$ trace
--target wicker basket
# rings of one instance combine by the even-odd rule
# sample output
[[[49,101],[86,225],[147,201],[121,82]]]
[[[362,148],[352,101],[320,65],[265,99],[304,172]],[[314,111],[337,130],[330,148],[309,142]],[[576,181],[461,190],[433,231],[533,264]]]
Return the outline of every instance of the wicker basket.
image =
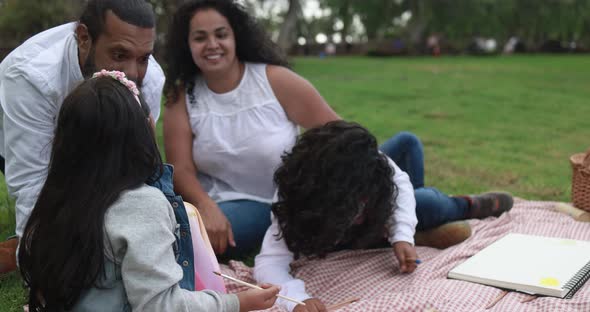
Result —
[[[572,201],[575,207],[588,211],[590,211],[590,149],[585,153],[581,153],[575,154],[570,157],[570,161],[573,170],[572,183]]]

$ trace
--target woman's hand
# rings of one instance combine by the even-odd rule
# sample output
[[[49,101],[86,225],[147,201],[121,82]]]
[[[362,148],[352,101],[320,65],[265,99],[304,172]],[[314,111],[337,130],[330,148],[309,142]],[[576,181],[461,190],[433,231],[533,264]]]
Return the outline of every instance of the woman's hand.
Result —
[[[400,266],[400,271],[403,273],[412,273],[416,269],[417,265],[416,261],[417,259],[417,255],[414,246],[407,242],[402,241],[398,241],[393,244],[394,253],[399,262]]]
[[[175,170],[174,179],[175,192],[183,197],[183,199],[197,207],[202,218],[212,246],[216,254],[224,254],[228,243],[235,247],[235,243],[230,223],[217,205],[208,195],[201,185],[197,178],[197,168],[194,162],[192,146],[193,142],[193,135],[189,120],[188,113],[186,106],[185,91],[183,87],[178,90],[180,96],[176,102],[169,103],[165,106],[164,113],[164,139],[167,161],[174,165]]]
[[[259,286],[263,288],[262,290],[256,289],[251,289],[238,293],[237,295],[240,305],[240,312],[243,312],[257,310],[262,310],[267,309],[273,306],[277,298],[276,296],[279,292],[280,289],[276,286],[268,284],[263,284]]]
[[[305,306],[301,305],[297,305],[294,309],[293,312],[326,312],[327,310],[324,304],[318,299],[314,298],[312,298],[302,301],[306,304]]]
[[[199,213],[200,213],[212,246],[214,251],[218,255],[222,254],[226,251],[228,243],[232,248],[236,246],[231,225],[227,218],[214,201],[209,198],[206,201],[199,203]]]

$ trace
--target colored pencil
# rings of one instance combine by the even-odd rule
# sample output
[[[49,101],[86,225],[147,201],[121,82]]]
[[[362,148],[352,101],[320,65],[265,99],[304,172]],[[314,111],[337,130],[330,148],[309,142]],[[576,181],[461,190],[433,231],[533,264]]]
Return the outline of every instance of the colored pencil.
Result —
[[[241,285],[256,289],[262,290],[263,288],[260,287],[256,285],[245,282],[230,276],[217,272],[212,272],[217,275],[235,282]],[[278,294],[277,293],[277,297],[290,301],[295,303],[300,304],[305,306],[305,303],[301,301],[285,296]]]

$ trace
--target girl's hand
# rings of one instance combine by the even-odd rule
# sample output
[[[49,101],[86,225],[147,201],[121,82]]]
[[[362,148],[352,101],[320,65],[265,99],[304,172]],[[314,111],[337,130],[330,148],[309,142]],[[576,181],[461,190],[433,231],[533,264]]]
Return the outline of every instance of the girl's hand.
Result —
[[[236,246],[230,222],[229,221],[214,201],[209,199],[205,202],[199,203],[199,212],[201,216],[214,251],[218,255],[222,254],[226,251],[228,243],[232,248]]]
[[[305,306],[301,305],[297,305],[294,309],[293,312],[326,312],[327,310],[325,306],[319,299],[315,298],[311,298],[303,301],[306,305]]]
[[[399,262],[400,266],[400,271],[403,273],[411,273],[415,270],[417,266],[416,262],[417,256],[414,246],[407,242],[401,241],[393,243],[393,247],[395,255]]]
[[[240,306],[240,312],[243,312],[257,310],[262,310],[267,309],[273,306],[277,298],[276,296],[280,290],[277,286],[275,286],[268,284],[263,284],[259,286],[263,288],[262,290],[256,289],[250,289],[246,291],[241,292],[237,294]]]

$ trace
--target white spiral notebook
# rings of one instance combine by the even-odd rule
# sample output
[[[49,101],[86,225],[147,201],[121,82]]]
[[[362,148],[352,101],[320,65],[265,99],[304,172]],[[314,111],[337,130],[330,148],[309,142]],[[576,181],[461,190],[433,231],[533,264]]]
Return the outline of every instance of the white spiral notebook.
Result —
[[[461,280],[493,286],[532,294],[550,296],[562,298],[571,298],[576,291],[583,285],[590,276],[590,242],[584,241],[510,233],[493,243],[453,269],[448,274],[448,278]]]

